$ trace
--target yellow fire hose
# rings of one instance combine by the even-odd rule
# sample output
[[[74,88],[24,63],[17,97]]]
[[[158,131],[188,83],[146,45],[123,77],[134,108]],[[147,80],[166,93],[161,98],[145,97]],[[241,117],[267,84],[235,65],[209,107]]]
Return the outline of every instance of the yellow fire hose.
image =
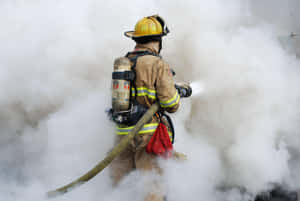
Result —
[[[47,192],[47,197],[50,198],[57,197],[55,196],[61,195],[68,192],[81,185],[88,181],[95,176],[111,163],[114,158],[118,155],[127,147],[129,143],[139,131],[143,128],[144,124],[145,124],[150,121],[153,115],[157,112],[159,108],[159,104],[157,103],[152,105],[138,122],[134,128],[130,131],[126,137],[122,139],[118,145],[100,162],[93,168],[85,174],[72,182],[62,187],[56,189],[52,191]]]

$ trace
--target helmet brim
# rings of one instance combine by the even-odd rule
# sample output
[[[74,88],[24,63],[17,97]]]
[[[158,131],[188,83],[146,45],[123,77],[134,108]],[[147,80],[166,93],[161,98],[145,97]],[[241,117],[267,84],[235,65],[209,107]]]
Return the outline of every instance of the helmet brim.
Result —
[[[128,31],[124,33],[125,36],[133,39],[136,38],[151,37],[160,36],[164,36],[164,34],[159,34],[145,35],[139,36],[135,35],[135,32],[133,31]]]
[[[134,37],[134,31],[128,31],[124,33],[125,36],[130,38]]]

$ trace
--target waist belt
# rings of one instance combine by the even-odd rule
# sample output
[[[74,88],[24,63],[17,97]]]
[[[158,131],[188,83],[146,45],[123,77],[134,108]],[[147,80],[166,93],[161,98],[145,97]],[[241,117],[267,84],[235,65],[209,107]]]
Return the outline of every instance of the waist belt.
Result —
[[[140,134],[154,133],[156,129],[159,124],[157,123],[148,123],[150,124],[145,124],[143,128],[137,133]],[[127,127],[122,127],[124,128],[117,126],[117,135],[127,135],[134,127],[135,126]],[[169,134],[170,138],[172,135],[172,134],[170,131]]]
[[[138,134],[142,134],[155,132],[156,129],[158,125],[158,123],[148,123],[150,124],[145,124],[143,128],[138,132]],[[126,127],[122,127],[124,128],[117,126],[117,134],[120,135],[127,135],[134,127],[135,126]]]

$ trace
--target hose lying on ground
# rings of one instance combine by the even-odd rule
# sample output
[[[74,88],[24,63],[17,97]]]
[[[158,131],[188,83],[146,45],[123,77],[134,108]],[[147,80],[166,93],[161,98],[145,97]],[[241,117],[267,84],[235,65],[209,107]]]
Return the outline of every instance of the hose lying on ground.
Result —
[[[157,112],[159,108],[159,104],[157,103],[152,105],[138,122],[135,126],[128,134],[125,138],[124,137],[116,147],[100,162],[92,169],[82,176],[70,183],[62,187],[58,188],[55,190],[47,192],[47,196],[48,198],[52,198],[62,194],[66,193],[88,181],[95,176],[111,163],[114,158],[118,155],[127,147],[129,143],[143,126],[150,121],[153,115]]]

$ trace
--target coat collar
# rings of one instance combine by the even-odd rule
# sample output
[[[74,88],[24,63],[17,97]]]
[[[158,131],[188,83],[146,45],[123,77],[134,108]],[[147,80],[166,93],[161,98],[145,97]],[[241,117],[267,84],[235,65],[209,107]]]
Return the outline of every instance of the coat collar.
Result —
[[[158,53],[159,49],[158,44],[155,42],[148,42],[150,43],[142,44],[137,44],[135,47],[135,51],[148,51],[152,52],[156,54],[160,54]]]

